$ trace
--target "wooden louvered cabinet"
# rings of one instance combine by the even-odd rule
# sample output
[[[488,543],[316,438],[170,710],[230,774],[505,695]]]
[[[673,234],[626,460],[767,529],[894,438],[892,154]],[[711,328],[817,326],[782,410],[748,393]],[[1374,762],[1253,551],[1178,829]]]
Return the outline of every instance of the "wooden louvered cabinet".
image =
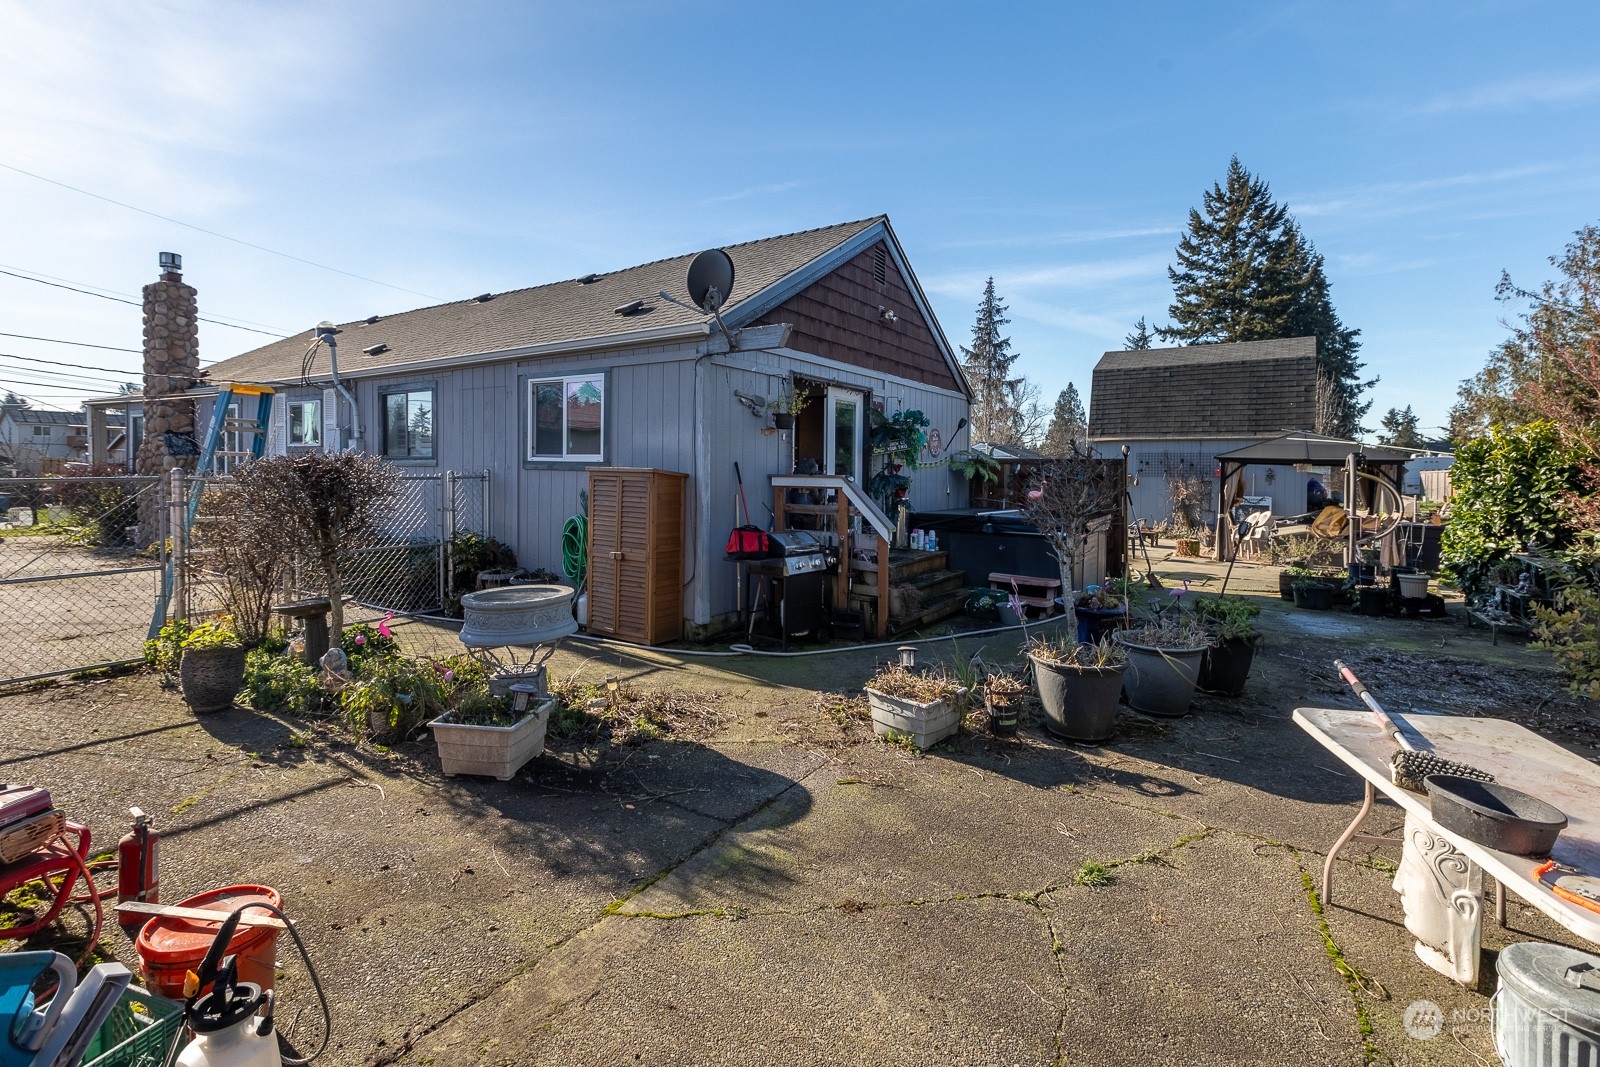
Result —
[[[678,639],[682,636],[686,473],[644,468],[589,467],[588,556],[588,632],[652,645]]]

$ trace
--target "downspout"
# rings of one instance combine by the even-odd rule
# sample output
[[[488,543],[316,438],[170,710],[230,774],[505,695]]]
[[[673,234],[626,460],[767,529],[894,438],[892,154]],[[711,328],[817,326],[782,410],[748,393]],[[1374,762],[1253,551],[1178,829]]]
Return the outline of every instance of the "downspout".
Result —
[[[317,339],[327,345],[329,352],[331,378],[334,389],[349,404],[352,415],[351,439],[350,446],[352,450],[360,451],[364,437],[361,413],[354,397],[342,382],[339,376],[337,357],[337,334],[341,331],[330,322],[325,320],[317,325]]]

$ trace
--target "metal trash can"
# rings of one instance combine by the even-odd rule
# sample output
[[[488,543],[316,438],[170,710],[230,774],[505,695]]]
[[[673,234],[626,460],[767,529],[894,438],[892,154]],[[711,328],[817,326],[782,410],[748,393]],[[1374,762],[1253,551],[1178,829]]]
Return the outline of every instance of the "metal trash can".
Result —
[[[1600,1063],[1600,956],[1559,945],[1539,943],[1516,943],[1501,951],[1497,962],[1498,984],[1493,1000],[1494,1035],[1495,1049],[1506,1067],[1584,1067]]]

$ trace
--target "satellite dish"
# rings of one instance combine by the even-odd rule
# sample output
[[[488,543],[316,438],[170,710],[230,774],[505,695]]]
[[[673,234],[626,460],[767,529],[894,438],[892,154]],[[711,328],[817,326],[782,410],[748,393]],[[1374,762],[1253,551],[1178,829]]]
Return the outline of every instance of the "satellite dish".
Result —
[[[734,267],[731,259],[726,252],[720,249],[709,249],[698,254],[689,267],[687,278],[687,290],[692,302],[706,313],[715,313],[726,301],[731,292],[734,281]]]

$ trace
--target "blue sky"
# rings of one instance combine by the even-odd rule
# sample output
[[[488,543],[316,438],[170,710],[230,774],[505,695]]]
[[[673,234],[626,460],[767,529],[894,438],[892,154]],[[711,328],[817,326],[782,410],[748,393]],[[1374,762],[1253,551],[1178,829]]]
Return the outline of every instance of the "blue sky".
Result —
[[[554,280],[718,245],[888,212],[951,341],[965,342],[986,276],[1010,304],[1019,366],[1051,399],[1070,380],[1087,393],[1092,363],[1142,316],[1163,323],[1171,294],[1165,271],[1187,215],[1234,154],[1271,184],[1327,259],[1334,301],[1346,324],[1361,329],[1368,370],[1382,376],[1369,426],[1386,407],[1413,404],[1425,427],[1442,425],[1456,385],[1505,334],[1492,289],[1503,267],[1524,285],[1540,281],[1574,229],[1600,220],[1600,65],[1594,58],[1600,7],[1591,3],[1055,3],[271,3],[169,2],[136,5],[0,0],[0,163],[384,284],[380,285],[248,248],[0,168],[0,265],[136,296],[162,249],[182,252],[205,314],[284,331]],[[137,349],[138,310],[0,275],[0,331]],[[0,336],[0,385],[66,407],[82,397],[15,356],[97,367],[70,384],[107,388],[137,356]],[[266,337],[207,323],[200,341],[207,361],[250,349]]]

